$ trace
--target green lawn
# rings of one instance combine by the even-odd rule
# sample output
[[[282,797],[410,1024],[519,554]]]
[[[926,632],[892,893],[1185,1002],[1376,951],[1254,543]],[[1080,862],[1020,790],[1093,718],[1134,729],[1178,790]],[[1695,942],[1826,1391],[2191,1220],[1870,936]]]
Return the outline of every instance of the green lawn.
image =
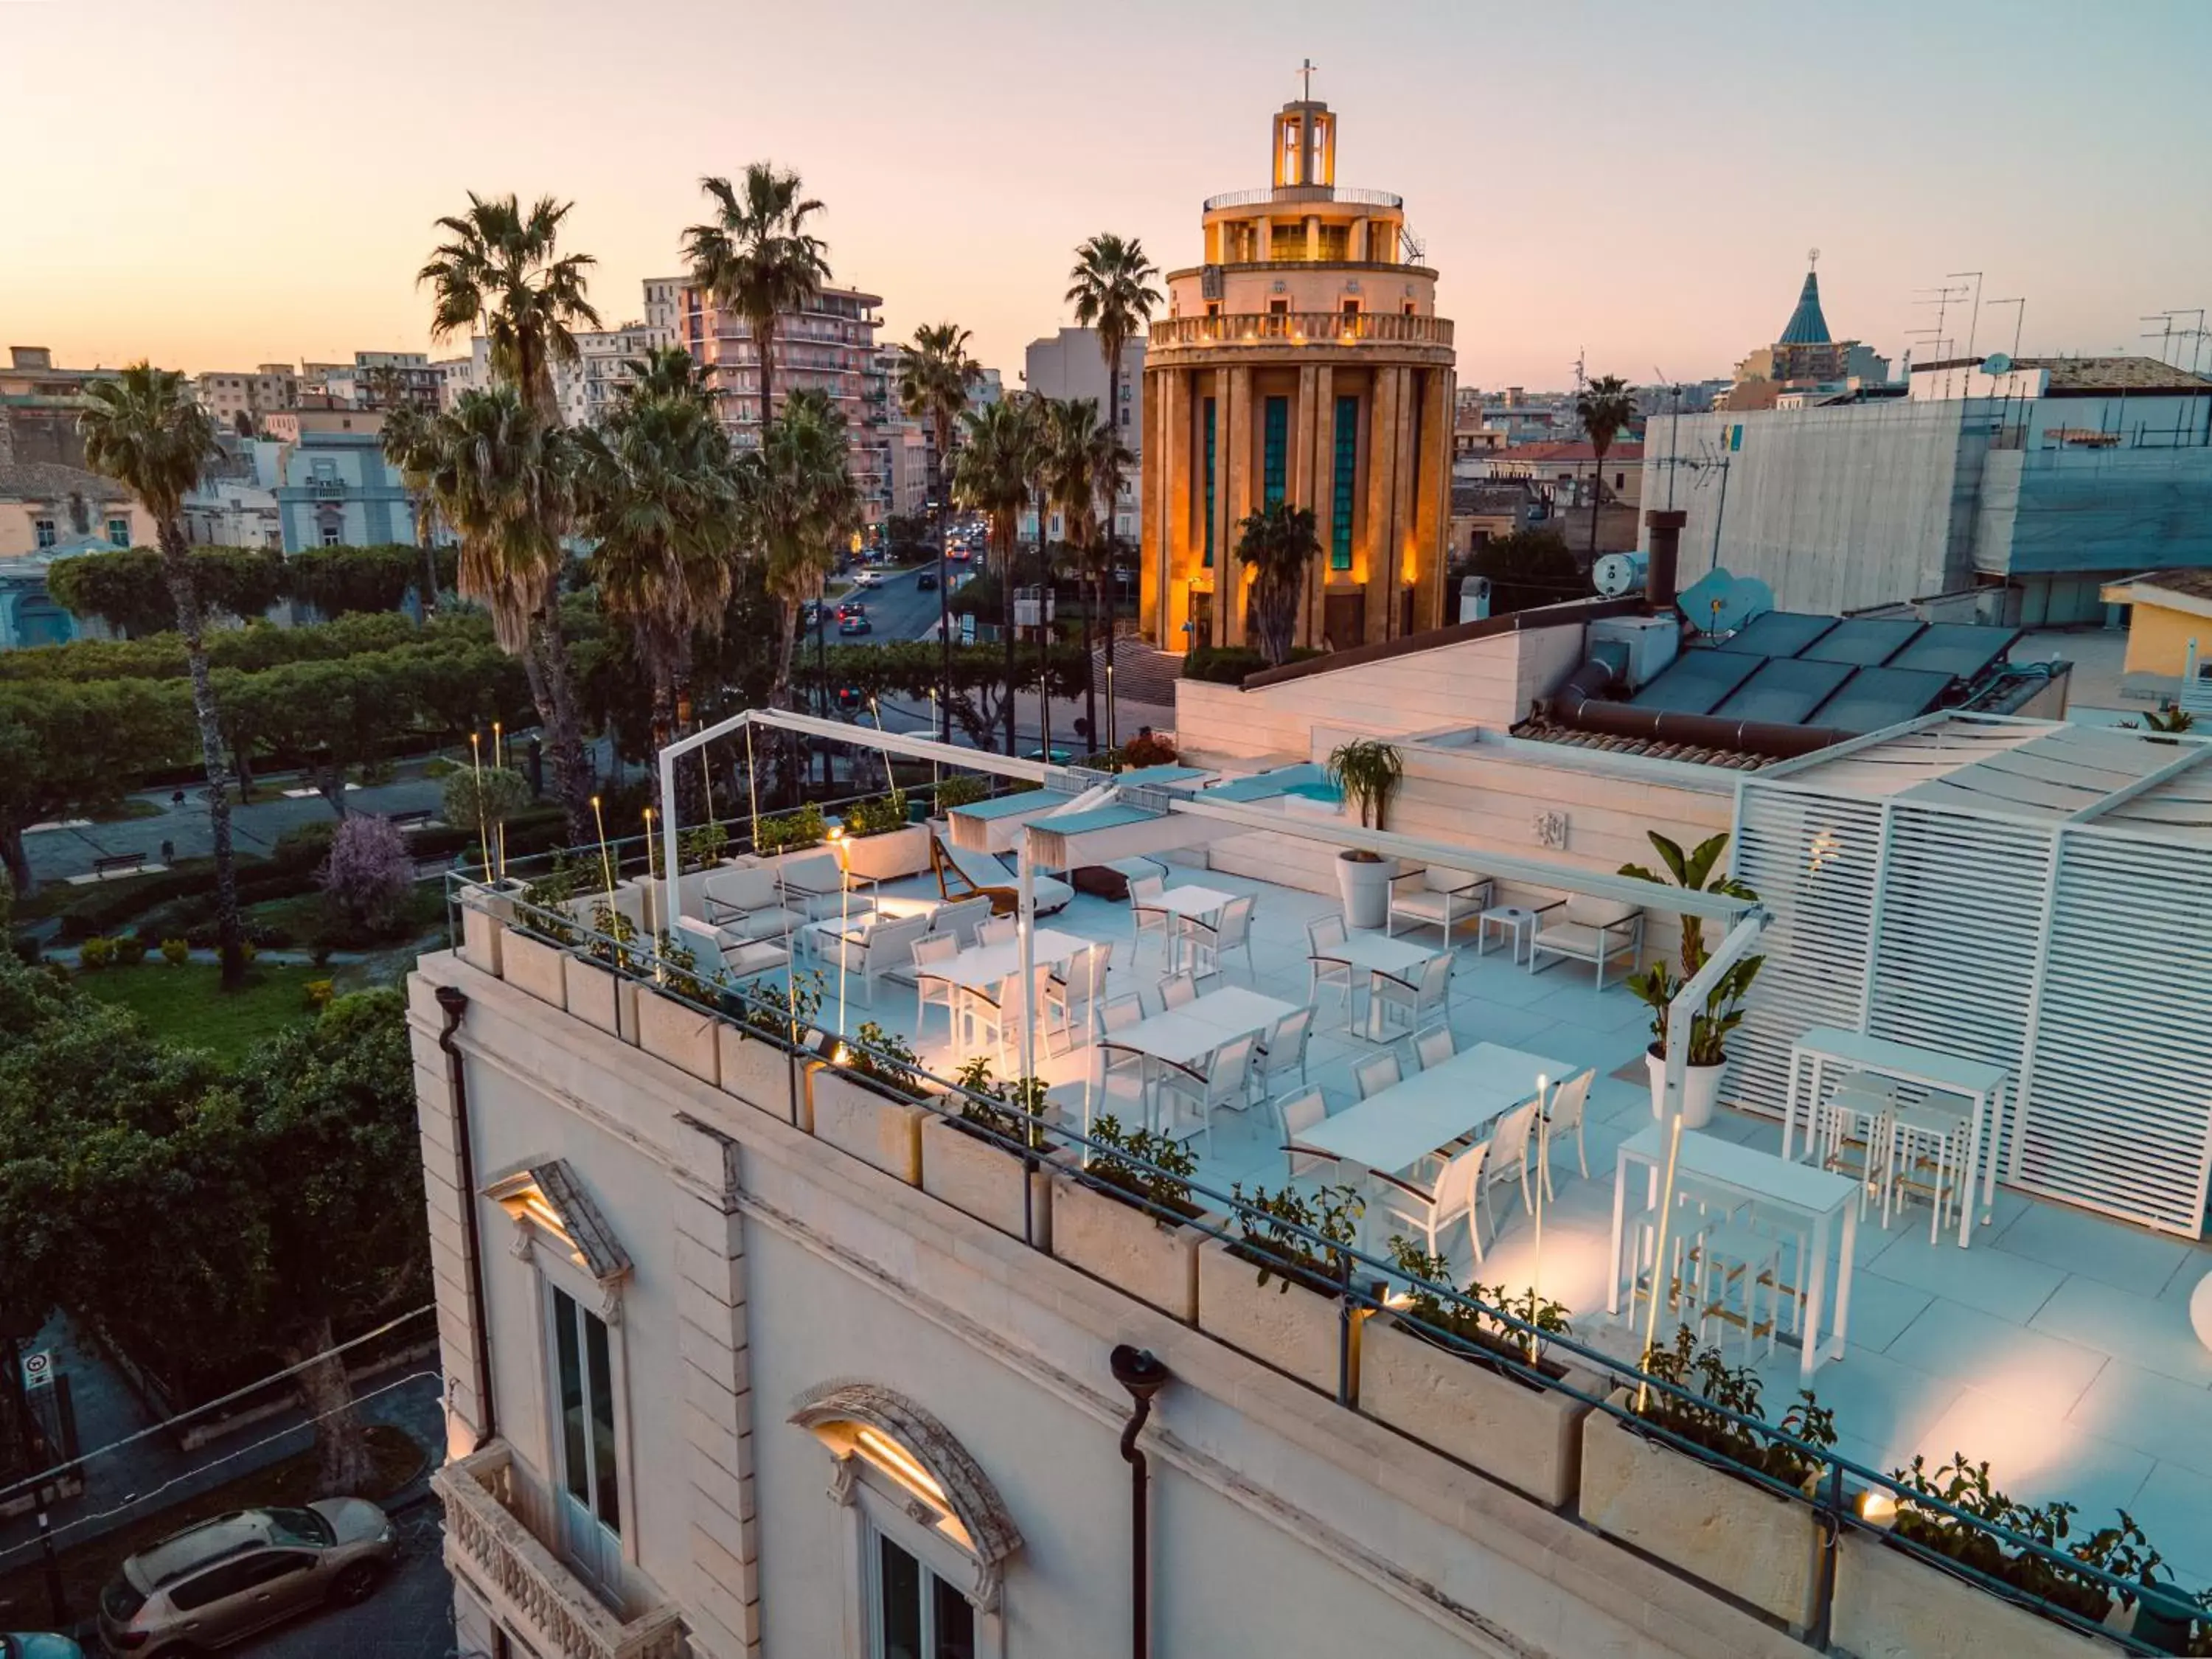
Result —
[[[309,1016],[304,988],[308,981],[332,975],[310,967],[259,964],[249,968],[245,986],[226,995],[219,988],[220,970],[214,963],[195,962],[173,967],[153,957],[140,966],[79,974],[74,982],[90,995],[133,1010],[160,1036],[208,1048],[225,1061],[236,1061],[258,1042]]]

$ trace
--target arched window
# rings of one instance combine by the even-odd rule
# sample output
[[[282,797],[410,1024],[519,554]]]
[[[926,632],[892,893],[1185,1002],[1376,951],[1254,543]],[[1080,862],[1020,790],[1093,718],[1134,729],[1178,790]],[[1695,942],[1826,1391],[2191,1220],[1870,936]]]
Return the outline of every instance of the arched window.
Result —
[[[1020,1547],[1021,1538],[989,1478],[951,1432],[927,1411],[895,1391],[868,1383],[826,1384],[803,1397],[789,1421],[813,1434],[834,1460],[830,1496],[843,1510],[848,1585],[848,1654],[870,1659],[994,1659],[1005,1652],[1002,1602],[1005,1561]]]

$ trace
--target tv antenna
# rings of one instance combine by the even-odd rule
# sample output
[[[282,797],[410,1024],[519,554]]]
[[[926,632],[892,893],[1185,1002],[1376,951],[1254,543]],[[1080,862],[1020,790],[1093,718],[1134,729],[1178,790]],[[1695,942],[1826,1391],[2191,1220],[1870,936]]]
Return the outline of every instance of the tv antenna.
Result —
[[[2004,306],[2016,307],[2015,330],[2011,355],[2016,362],[2020,353],[2021,327],[2024,321],[2025,296],[2016,296],[2010,298],[1994,300],[1988,302],[1990,308]]]
[[[1668,509],[1672,510],[1674,503],[1674,472],[1681,464],[1679,448],[1679,419],[1680,411],[1681,386],[1671,379],[1663,369],[1655,363],[1653,367],[1658,385],[1667,387],[1672,394],[1668,462]]]
[[[1978,270],[1947,273],[1947,279],[1970,277],[1973,278],[1973,307],[1970,320],[1970,326],[1966,354],[1970,358],[1973,356],[1981,300],[1984,273]]]

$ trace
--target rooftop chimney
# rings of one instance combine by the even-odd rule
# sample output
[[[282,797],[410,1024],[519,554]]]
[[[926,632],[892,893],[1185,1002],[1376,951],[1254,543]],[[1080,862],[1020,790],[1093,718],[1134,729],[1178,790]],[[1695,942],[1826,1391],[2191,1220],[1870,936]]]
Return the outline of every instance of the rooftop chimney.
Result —
[[[1646,603],[1655,612],[1675,606],[1680,534],[1687,520],[1685,510],[1648,509],[1644,516],[1649,536],[1646,591]]]

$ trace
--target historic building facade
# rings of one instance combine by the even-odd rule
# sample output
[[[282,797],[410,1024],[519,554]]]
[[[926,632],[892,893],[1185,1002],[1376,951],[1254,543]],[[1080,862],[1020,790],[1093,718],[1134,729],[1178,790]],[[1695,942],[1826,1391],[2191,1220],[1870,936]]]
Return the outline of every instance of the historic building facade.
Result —
[[[1249,515],[1285,500],[1315,513],[1321,550],[1300,608],[1297,643],[1344,648],[1435,628],[1444,621],[1443,555],[1449,520],[1454,372],[1453,325],[1435,314],[1435,271],[1422,264],[1397,195],[1335,186],[1336,117],[1325,103],[1302,99],[1273,117],[1272,186],[1212,198],[1204,204],[1204,264],[1168,273],[1170,315],[1152,326],[1144,380],[1142,627],[1166,650],[1246,642],[1249,574],[1235,561],[1240,523]]]

